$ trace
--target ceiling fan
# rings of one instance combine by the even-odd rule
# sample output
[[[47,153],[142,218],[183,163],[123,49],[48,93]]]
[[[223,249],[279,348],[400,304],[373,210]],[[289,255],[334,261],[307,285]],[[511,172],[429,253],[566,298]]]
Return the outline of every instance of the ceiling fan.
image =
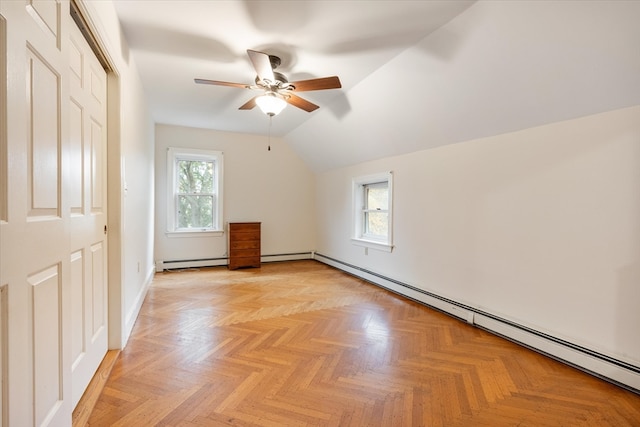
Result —
[[[340,79],[336,76],[289,82],[285,75],[274,70],[281,64],[281,59],[276,56],[252,50],[247,50],[248,55],[257,73],[254,84],[246,84],[195,78],[195,83],[242,88],[262,91],[263,93],[254,97],[240,107],[239,110],[249,110],[258,105],[265,114],[273,116],[282,111],[288,103],[310,113],[320,107],[294,94],[300,92],[341,88]]]

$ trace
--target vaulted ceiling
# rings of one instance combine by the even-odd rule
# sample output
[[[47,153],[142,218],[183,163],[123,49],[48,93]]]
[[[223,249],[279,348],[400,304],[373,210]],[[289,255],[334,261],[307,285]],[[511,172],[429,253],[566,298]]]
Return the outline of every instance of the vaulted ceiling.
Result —
[[[256,76],[245,50],[253,49],[279,56],[283,63],[278,69],[291,81],[339,75],[343,88],[299,94],[321,107],[311,114],[291,106],[273,118],[271,134],[283,137],[315,172],[360,162],[507,132],[609,110],[640,104],[640,1],[478,1],[185,1],[128,0],[115,2],[124,33],[141,75],[155,121],[163,123],[245,133],[267,134],[270,120],[257,108],[246,112],[237,109],[256,93],[245,89],[194,84],[194,77],[251,84]]]

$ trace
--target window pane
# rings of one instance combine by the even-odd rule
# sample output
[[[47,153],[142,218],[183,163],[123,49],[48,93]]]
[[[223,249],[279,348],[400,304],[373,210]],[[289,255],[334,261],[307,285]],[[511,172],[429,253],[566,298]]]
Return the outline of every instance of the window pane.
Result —
[[[388,210],[388,185],[387,181],[382,183],[368,184],[365,186],[366,198],[366,209],[373,210],[379,209],[384,210]]]
[[[214,223],[213,213],[214,211],[214,203],[213,196],[178,195],[178,210],[177,214],[178,220],[178,228],[212,228]]]
[[[365,212],[365,234],[370,235],[384,237],[386,238],[388,234],[388,214],[385,210],[385,212]]]
[[[205,193],[213,193],[214,184],[213,180],[214,174],[214,163],[209,161],[177,160],[177,165],[178,193],[190,193],[194,194]]]

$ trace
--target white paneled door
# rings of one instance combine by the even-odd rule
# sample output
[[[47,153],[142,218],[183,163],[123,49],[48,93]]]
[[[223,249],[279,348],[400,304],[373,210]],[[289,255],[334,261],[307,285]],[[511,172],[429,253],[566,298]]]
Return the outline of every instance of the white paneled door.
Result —
[[[0,128],[0,162],[0,181],[7,183],[0,195],[0,333],[2,375],[2,425],[21,426],[68,426],[71,422],[71,412],[107,350],[106,211],[106,82],[105,73],[70,18],[68,2],[63,0],[21,0],[17,1],[0,1],[0,21],[4,28],[1,64],[6,73],[6,91],[1,98],[6,121]]]
[[[71,237],[70,242],[71,333],[72,392],[73,406],[77,403],[107,351],[108,340],[107,327],[107,285],[106,190],[106,154],[107,78],[104,70],[76,25],[70,21],[69,30],[69,156],[69,186],[68,190]]]

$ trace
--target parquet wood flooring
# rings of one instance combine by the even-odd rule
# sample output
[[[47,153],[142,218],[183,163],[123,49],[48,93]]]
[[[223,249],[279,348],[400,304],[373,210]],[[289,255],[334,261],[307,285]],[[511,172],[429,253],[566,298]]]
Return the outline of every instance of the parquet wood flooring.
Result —
[[[622,389],[443,314],[314,261],[263,264],[262,268],[230,271],[223,267],[157,274],[147,296],[127,347],[120,353],[87,424],[91,426],[565,426],[640,426],[640,396]]]
[[[85,426],[108,378],[120,352],[119,350],[109,350],[103,359],[95,374],[88,385],[84,393],[73,412],[72,419],[72,427],[81,427]]]

